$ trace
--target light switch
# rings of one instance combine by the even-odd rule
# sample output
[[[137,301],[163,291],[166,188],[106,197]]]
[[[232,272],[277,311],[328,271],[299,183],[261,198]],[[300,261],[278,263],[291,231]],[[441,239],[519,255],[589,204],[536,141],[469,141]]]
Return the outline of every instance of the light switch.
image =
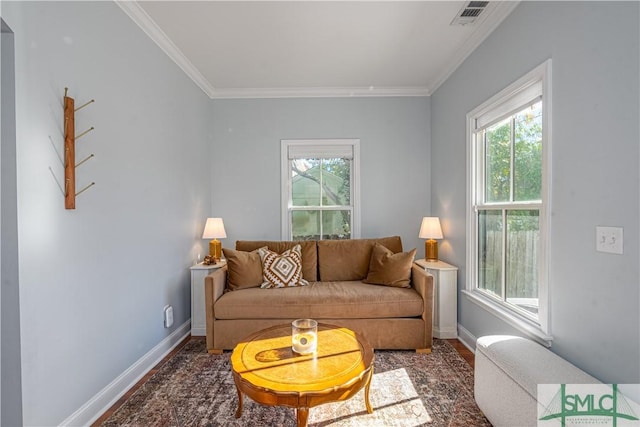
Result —
[[[623,254],[623,227],[614,227],[596,226],[596,250],[600,252],[619,254]]]

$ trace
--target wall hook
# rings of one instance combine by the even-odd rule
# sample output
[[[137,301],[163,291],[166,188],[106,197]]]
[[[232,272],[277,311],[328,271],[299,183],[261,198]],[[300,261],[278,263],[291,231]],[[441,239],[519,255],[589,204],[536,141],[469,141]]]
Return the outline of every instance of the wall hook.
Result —
[[[93,154],[91,154],[84,159],[75,165],[76,168],[92,158],[96,156]]]
[[[95,129],[93,128],[95,127],[91,127],[74,138],[76,141],[81,138],[81,137],[85,135]]]
[[[87,102],[81,106],[75,109],[74,111],[76,112],[90,104],[96,101],[93,99],[91,99],[91,100]]]
[[[74,196],[78,196],[79,195],[94,185],[95,185],[95,182],[92,182],[86,186],[78,192],[74,194],[76,195]]]

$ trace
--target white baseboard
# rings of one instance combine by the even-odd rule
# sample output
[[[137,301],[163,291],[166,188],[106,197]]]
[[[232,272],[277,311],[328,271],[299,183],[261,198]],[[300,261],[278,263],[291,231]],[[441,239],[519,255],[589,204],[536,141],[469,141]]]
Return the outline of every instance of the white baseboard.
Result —
[[[193,328],[192,326],[191,332],[191,336],[206,336],[206,329],[205,327],[199,328]]]
[[[457,330],[456,327],[451,327],[439,328],[435,326],[433,328],[433,336],[434,338],[445,339],[453,339],[458,338],[457,334]]]
[[[458,340],[464,344],[469,350],[475,354],[475,345],[477,338],[466,329],[458,323]]]
[[[122,396],[190,334],[191,321],[189,319],[142,357],[82,406],[60,424],[62,426],[85,426],[90,425],[95,421],[117,401]]]

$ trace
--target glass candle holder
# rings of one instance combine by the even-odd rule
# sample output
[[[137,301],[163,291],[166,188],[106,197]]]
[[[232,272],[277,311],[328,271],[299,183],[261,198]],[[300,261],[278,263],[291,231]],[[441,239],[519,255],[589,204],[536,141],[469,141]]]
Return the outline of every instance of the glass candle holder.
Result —
[[[292,350],[299,354],[311,354],[316,352],[317,348],[317,321],[310,319],[297,319],[292,322]]]

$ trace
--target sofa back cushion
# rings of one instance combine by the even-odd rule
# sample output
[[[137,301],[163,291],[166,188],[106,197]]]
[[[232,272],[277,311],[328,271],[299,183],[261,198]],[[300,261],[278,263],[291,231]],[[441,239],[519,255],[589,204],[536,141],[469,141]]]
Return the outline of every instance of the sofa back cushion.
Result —
[[[302,260],[302,271],[304,279],[311,282],[319,280],[317,275],[318,266],[317,262],[318,260],[316,246],[316,241],[242,241],[240,240],[236,242],[236,250],[249,252],[265,246],[272,251],[281,254],[299,244],[301,246]]]
[[[375,243],[379,243],[395,253],[402,252],[402,245],[400,236],[395,236],[386,238],[370,239],[330,240],[322,240],[317,242],[318,261],[319,269],[319,281],[349,281],[362,280],[366,278],[368,273],[372,251]]]

